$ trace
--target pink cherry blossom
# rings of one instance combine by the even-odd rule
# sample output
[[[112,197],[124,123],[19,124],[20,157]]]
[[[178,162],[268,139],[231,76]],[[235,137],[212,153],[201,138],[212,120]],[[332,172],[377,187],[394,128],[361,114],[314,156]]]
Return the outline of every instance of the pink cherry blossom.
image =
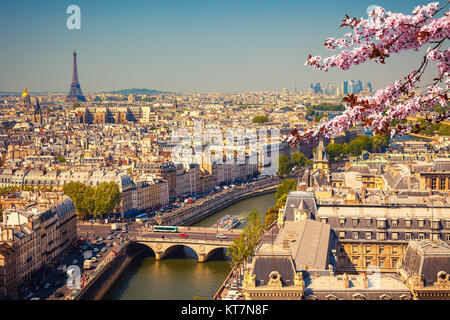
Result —
[[[322,135],[329,137],[346,130],[357,123],[361,123],[366,129],[378,132],[386,132],[392,135],[407,133],[414,129],[411,124],[401,125],[394,128],[389,127],[393,120],[402,120],[412,115],[428,110],[437,103],[447,107],[448,99],[450,63],[450,49],[441,50],[446,40],[450,39],[450,12],[447,7],[450,1],[448,1],[440,7],[438,2],[433,2],[422,6],[418,6],[412,11],[412,15],[405,15],[401,13],[392,13],[378,6],[369,15],[369,19],[357,19],[346,16],[341,26],[350,28],[351,32],[345,34],[343,38],[336,39],[330,37],[325,40],[325,47],[332,51],[343,48],[339,53],[325,58],[318,56],[309,56],[305,64],[323,71],[333,68],[347,70],[351,67],[372,60],[378,63],[384,63],[393,54],[408,50],[418,50],[425,45],[429,46],[426,54],[420,66],[401,79],[377,91],[371,97],[348,97],[344,100],[346,104],[346,110],[340,115],[327,122],[301,132],[297,132],[289,137],[288,141],[293,144]],[[429,62],[436,65],[437,71],[437,76],[424,92],[417,93],[417,89],[422,88],[421,77]],[[445,114],[432,121],[441,121],[450,116],[448,109]],[[440,86],[445,84],[444,89]]]

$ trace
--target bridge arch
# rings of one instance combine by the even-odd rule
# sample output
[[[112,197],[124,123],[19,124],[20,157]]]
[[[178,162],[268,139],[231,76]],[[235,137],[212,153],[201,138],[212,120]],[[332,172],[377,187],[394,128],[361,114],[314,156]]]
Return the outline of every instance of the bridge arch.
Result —
[[[209,248],[209,250],[205,255],[204,261],[209,260],[213,255],[217,253],[221,250],[225,251],[224,253],[224,255],[227,249],[227,246],[218,246],[220,247],[215,247]]]
[[[173,251],[176,247],[186,247],[192,250],[197,256],[198,262],[204,262],[220,249],[224,250],[228,249],[226,245],[222,245],[218,246],[216,245],[198,244],[178,242],[169,243],[165,242],[137,241],[139,242],[136,242],[147,246],[154,252],[156,260],[160,260],[164,258]]]

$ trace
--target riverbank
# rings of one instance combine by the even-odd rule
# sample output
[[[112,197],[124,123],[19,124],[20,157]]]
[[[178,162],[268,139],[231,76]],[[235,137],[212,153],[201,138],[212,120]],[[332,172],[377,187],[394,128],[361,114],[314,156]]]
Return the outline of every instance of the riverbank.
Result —
[[[248,185],[243,185],[219,192],[206,198],[197,200],[197,202],[185,206],[167,214],[161,217],[161,225],[187,225],[200,220],[214,213],[214,210],[220,210],[238,201],[241,201],[248,198],[272,192],[276,189],[281,182],[280,178],[274,177],[270,177],[252,183]]]
[[[107,293],[137,255],[141,253],[143,249],[135,246],[134,247],[132,242],[128,242],[114,258],[111,262],[109,262],[97,277],[87,286],[84,289],[74,300],[101,300]]]
[[[196,296],[206,299],[211,299],[223,285],[224,279],[228,279],[231,268],[229,262],[224,259],[225,251],[203,263],[198,263],[196,253],[188,247],[181,247],[162,260],[156,260],[155,256],[149,251],[133,259],[117,279],[109,291],[103,298],[109,300],[192,300]],[[246,221],[252,209],[255,209],[262,213],[275,204],[276,200],[274,193],[270,193],[241,200],[211,215],[189,227],[191,231],[197,227],[210,227],[221,217],[228,214],[236,215],[244,221],[237,228],[245,228]],[[186,227],[182,228],[183,232],[189,233]]]
[[[251,193],[241,195],[237,197],[227,201],[198,215],[193,217],[187,221],[185,221],[182,225],[190,226],[228,207],[238,202],[248,199],[275,192],[278,185],[277,185],[266,188],[258,190]]]

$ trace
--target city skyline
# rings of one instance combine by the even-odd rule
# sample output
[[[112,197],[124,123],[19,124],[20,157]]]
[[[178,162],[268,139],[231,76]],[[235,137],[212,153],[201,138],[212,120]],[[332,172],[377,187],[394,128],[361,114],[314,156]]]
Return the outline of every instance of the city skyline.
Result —
[[[36,4],[26,1],[19,3],[3,3],[1,25],[6,31],[3,41],[10,44],[4,51],[0,60],[0,71],[9,76],[0,78],[0,91],[21,91],[25,86],[32,92],[66,92],[71,70],[69,54],[75,49],[79,54],[79,68],[80,81],[86,93],[131,88],[142,88],[178,92],[224,92],[281,91],[285,86],[291,91],[294,85],[301,91],[305,91],[310,82],[332,83],[336,85],[353,78],[372,82],[374,88],[382,87],[410,70],[417,53],[407,55],[403,58],[394,55],[385,66],[372,63],[352,69],[346,72],[332,71],[324,73],[303,65],[308,54],[327,54],[322,42],[327,36],[341,35],[349,30],[337,29],[344,14],[358,17],[367,15],[366,10],[371,3],[350,1],[348,7],[343,9],[329,1],[325,1],[320,4],[298,3],[287,1],[259,6],[251,1],[241,4],[234,3],[214,4],[197,1],[187,3],[178,2],[172,6],[158,2],[144,3],[137,1],[125,8],[116,2],[77,2],[81,9],[81,30],[68,30],[64,24],[68,16],[65,11],[70,2],[56,3],[52,1]],[[379,5],[394,12],[410,13],[414,7],[424,1],[399,1],[394,4],[379,0]],[[315,30],[314,37],[301,31],[311,27]],[[40,20],[38,26],[33,24],[36,19]]]

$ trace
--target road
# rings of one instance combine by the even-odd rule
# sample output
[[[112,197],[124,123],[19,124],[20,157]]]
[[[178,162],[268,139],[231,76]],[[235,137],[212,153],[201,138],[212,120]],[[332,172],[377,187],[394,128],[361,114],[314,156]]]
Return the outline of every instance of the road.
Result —
[[[56,270],[57,265],[66,265],[68,267],[72,265],[77,265],[80,269],[82,279],[88,279],[92,271],[99,265],[105,262],[104,259],[114,248],[114,243],[118,243],[123,239],[128,237],[128,233],[116,232],[110,234],[111,225],[96,225],[92,226],[78,225],[78,236],[87,238],[91,240],[79,245],[72,253],[59,257],[59,262],[48,271],[44,275],[39,286],[30,289],[20,295],[18,299],[26,299],[37,298],[41,300],[47,299],[50,300],[63,300],[72,290],[67,287],[67,283],[68,276],[66,273],[58,274]],[[96,256],[97,262],[94,262],[92,270],[84,270],[83,266],[84,260],[83,252],[91,251],[93,256]],[[95,237],[105,239],[102,241],[93,241]],[[56,297],[57,292],[63,295]],[[110,240],[106,239],[109,235]],[[96,242],[94,245],[92,242]],[[45,287],[46,283],[48,287]]]

